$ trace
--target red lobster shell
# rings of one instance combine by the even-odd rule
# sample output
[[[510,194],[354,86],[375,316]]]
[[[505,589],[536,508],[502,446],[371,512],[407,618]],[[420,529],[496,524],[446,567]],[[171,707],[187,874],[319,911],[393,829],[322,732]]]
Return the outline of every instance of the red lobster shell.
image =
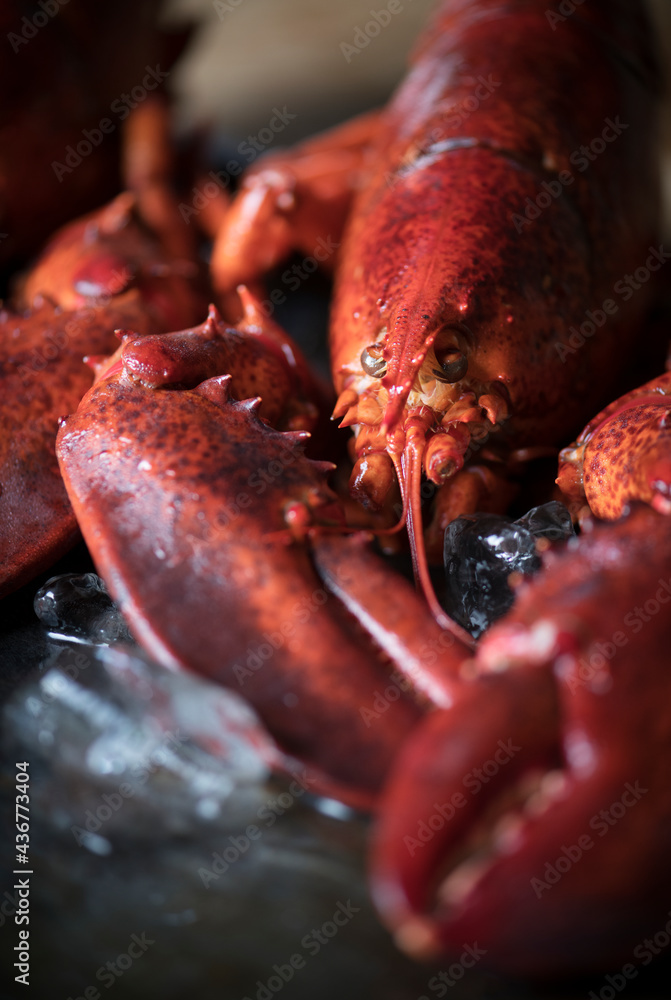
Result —
[[[242,290],[243,320],[228,326],[213,308],[203,325],[156,337],[125,331],[119,352],[59,432],[57,452],[67,491],[94,559],[142,644],[160,661],[243,687],[286,753],[306,759],[324,788],[360,805],[381,804],[373,863],[373,887],[383,916],[412,954],[459,949],[467,938],[483,941],[493,967],[532,974],[613,962],[659,919],[669,883],[660,878],[671,815],[663,771],[670,747],[665,660],[668,628],[660,614],[645,635],[649,659],[642,679],[637,646],[607,638],[647,585],[669,573],[669,524],[660,511],[641,507],[620,523],[600,528],[550,562],[538,581],[523,587],[515,611],[487,635],[476,651],[435,602],[424,554],[420,485],[423,473],[448,495],[455,475],[489,436],[487,461],[500,463],[519,450],[559,446],[617,389],[650,301],[651,286],[608,306],[620,283],[653,253],[658,212],[654,136],[656,76],[646,20],[635,2],[595,2],[554,24],[543,0],[446,0],[420,45],[409,75],[387,110],[252,172],[225,222],[214,257],[218,287],[228,295],[243,271],[254,280],[292,246],[310,246],[346,203],[352,207],[337,265],[331,349],[340,416],[356,430],[353,492],[372,507],[381,506],[398,478],[417,573],[435,617],[461,639],[441,631],[422,601],[356,538],[343,544],[344,516],[325,480],[328,468],[303,454],[304,430],[315,426],[324,400],[288,339],[264,318],[250,294]],[[588,867],[576,863],[547,898],[533,892],[546,864],[592,829],[592,816],[635,791],[645,787]],[[465,774],[497,747],[510,755],[485,792],[456,805]],[[407,845],[438,804],[454,813],[419,849]],[[597,309],[608,317],[577,351],[569,339]],[[580,666],[606,643],[618,649],[584,680]],[[540,770],[539,792],[529,798],[527,780]],[[366,177],[359,192],[352,165]]]

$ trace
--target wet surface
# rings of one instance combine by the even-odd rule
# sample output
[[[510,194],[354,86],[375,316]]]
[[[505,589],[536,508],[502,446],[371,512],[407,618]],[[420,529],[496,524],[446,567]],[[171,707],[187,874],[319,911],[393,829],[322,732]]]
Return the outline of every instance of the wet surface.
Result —
[[[88,986],[117,989],[116,996],[209,997],[256,996],[264,983],[280,984],[288,996],[340,996],[344,986],[356,996],[412,997],[421,991],[426,973],[397,954],[370,907],[363,870],[367,821],[338,804],[312,796],[309,779],[298,768],[285,778],[271,775],[266,759],[273,753],[251,710],[235,696],[191,676],[154,668],[133,650],[52,641],[38,666],[9,696],[3,710],[3,812],[13,805],[14,761],[29,762],[31,823],[31,946],[39,960],[33,962],[31,988],[37,996],[83,995]],[[2,920],[9,936],[16,902],[8,881]],[[3,847],[3,868],[14,865],[9,839]]]

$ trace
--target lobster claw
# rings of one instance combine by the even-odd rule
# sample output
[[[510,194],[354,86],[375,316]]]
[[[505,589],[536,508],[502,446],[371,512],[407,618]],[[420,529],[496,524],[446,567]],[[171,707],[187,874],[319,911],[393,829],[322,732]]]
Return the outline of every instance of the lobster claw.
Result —
[[[671,678],[668,671],[669,626],[663,605],[671,600],[671,542],[666,518],[642,506],[622,521],[595,529],[555,559],[534,582],[523,586],[515,609],[483,639],[471,668],[476,677],[451,709],[434,713],[422,722],[398,758],[383,800],[373,852],[373,887],[380,911],[405,949],[415,954],[461,950],[466,942],[477,942],[488,965],[507,973],[529,975],[585,970],[626,960],[637,943],[664,923],[670,886],[666,861],[671,827],[671,798],[664,763],[671,751]]]
[[[611,519],[621,516],[628,502],[639,500],[650,504],[662,514],[671,513],[671,372],[666,372],[613,402],[590,421],[575,442],[561,452],[557,483],[565,494],[575,500],[586,500],[590,509],[598,518]]]
[[[384,798],[378,830],[373,849],[373,883],[378,909],[395,930],[400,947],[417,957],[427,957],[444,946],[458,948],[469,936],[461,925],[451,941],[451,920],[445,923],[446,903],[452,910],[468,891],[492,855],[480,826],[482,816],[500,800],[513,807],[515,785],[519,794],[527,791],[529,775],[557,766],[558,711],[549,676],[534,667],[507,675],[492,675],[465,686],[451,708],[430,713],[407,742]],[[437,916],[425,916],[428,897],[437,876],[452,853],[456,868],[440,888]],[[481,940],[484,932],[479,914],[469,929],[470,940]]]
[[[116,348],[115,327],[130,326],[146,334],[191,322],[202,308],[197,279],[143,273],[160,264],[169,270],[178,263],[133,211],[133,196],[125,193],[100,210],[70,224],[57,233],[25,279],[15,305],[20,311],[0,311],[0,421],[3,431],[0,447],[0,596],[19,587],[66,552],[78,538],[77,526],[60,479],[54,448],[59,416],[74,410],[93,380],[83,356],[107,354]]]
[[[385,709],[384,724],[372,725],[370,709],[390,681],[388,670],[323,584],[314,567],[308,542],[309,528],[342,526],[340,510],[325,478],[332,465],[307,459],[304,450],[309,433],[274,428],[261,415],[265,403],[283,429],[294,420],[293,363],[269,341],[263,365],[257,352],[265,343],[257,334],[226,327],[212,314],[203,326],[160,337],[124,338],[119,363],[97,382],[59,432],[57,451],[65,484],[89,550],[140,643],[164,666],[192,669],[238,691],[254,706],[284,752],[307,763],[321,791],[338,794],[353,805],[370,807],[400,741],[420,717],[421,708],[396,684]],[[285,389],[287,409],[258,382],[263,397],[237,399],[261,378]],[[228,373],[192,385],[218,357]],[[155,375],[169,368],[168,383],[155,385]]]

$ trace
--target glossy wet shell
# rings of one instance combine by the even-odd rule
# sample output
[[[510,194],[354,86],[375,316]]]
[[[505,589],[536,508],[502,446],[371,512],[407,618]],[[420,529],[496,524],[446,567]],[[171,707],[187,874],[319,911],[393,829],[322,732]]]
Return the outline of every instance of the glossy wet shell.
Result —
[[[652,503],[657,492],[656,482],[663,486],[665,495],[669,493],[669,475],[671,468],[671,396],[656,403],[641,403],[615,415],[594,433],[585,449],[583,465],[583,484],[586,498],[591,510],[601,518],[611,520],[620,516],[629,502],[635,499]]]
[[[627,504],[637,500],[657,506],[660,511],[669,512],[668,500],[671,493],[671,373],[667,372],[614,401],[590,421],[574,443],[561,453],[557,483],[565,494],[573,500],[587,499],[590,508],[597,517],[612,520],[622,515]]]
[[[332,499],[321,464],[304,459],[297,436],[275,431],[260,421],[250,403],[230,400],[227,379],[210,379],[195,390],[151,390],[118,375],[97,384],[59,433],[58,451],[62,472],[83,533],[95,561],[139,641],[161,663],[193,669],[233,688],[250,701],[284,748],[346,786],[345,798],[366,801],[378,790],[400,740],[418,718],[418,709],[403,696],[388,705],[383,726],[368,724],[361,712],[390,681],[368,648],[361,650],[337,601],[327,595],[302,544],[291,542],[289,510],[301,509],[305,519],[317,518]]]
[[[74,409],[93,381],[93,371],[82,361],[83,355],[112,352],[118,344],[113,332],[115,327],[129,323],[146,325],[135,292],[116,308],[90,309],[67,312],[45,305],[27,318],[0,313],[0,538],[0,595],[15,589],[66,551],[78,537],[77,525],[60,476],[54,448],[59,418]]]

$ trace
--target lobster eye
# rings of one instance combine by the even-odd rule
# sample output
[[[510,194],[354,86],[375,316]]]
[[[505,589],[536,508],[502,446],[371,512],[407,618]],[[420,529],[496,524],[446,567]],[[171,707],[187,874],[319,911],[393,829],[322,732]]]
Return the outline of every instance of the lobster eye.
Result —
[[[381,345],[371,345],[363,350],[360,360],[364,372],[370,376],[376,378],[381,378],[386,374],[387,364],[383,356],[383,349]]]
[[[436,355],[439,363],[440,367],[432,370],[438,381],[445,383],[454,383],[459,381],[466,375],[468,368],[468,361],[465,355],[457,348],[450,348]]]

